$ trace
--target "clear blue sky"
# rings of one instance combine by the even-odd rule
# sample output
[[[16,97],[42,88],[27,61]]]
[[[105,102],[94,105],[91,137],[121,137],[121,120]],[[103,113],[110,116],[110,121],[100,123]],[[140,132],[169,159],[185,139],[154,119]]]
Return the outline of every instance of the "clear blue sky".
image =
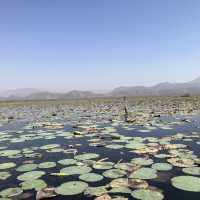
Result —
[[[72,89],[93,90],[110,89],[121,85],[125,86],[130,85],[152,85],[159,82],[168,81],[174,82],[187,81],[200,76],[200,0],[13,0],[0,0],[0,90],[31,87],[35,88],[67,91]]]

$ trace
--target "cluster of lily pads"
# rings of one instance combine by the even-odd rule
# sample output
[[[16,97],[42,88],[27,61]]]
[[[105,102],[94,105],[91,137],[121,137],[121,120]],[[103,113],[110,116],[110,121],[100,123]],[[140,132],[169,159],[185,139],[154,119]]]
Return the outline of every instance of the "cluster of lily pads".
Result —
[[[0,198],[6,200],[17,198],[30,198],[30,194],[36,195],[36,199],[52,198],[59,195],[66,196],[71,196],[82,195],[85,197],[90,197],[96,200],[126,200],[130,198],[145,200],[160,200],[164,199],[166,195],[164,190],[155,186],[152,182],[157,182],[162,181],[177,190],[196,193],[200,192],[200,159],[197,151],[193,150],[191,145],[195,144],[199,149],[200,141],[200,136],[198,132],[166,134],[167,132],[174,131],[176,126],[183,125],[190,122],[178,117],[170,121],[160,119],[156,116],[149,121],[149,115],[141,118],[137,116],[137,123],[125,123],[121,118],[109,120],[116,115],[117,111],[109,114],[105,113],[110,106],[100,106],[94,112],[90,112],[81,107],[73,108],[69,108],[65,111],[61,110],[57,116],[54,109],[38,111],[38,115],[29,120],[24,124],[25,120],[19,122],[19,130],[13,130],[8,128],[2,129],[0,133]],[[48,182],[48,178],[55,178],[57,184],[53,185]],[[154,131],[165,131],[166,133],[162,135],[153,135]],[[45,117],[47,113],[53,113],[49,118]],[[104,152],[111,152],[105,156]],[[112,155],[120,159],[113,159]],[[11,187],[7,184],[12,182]],[[22,118],[27,115],[23,114]],[[142,127],[139,123],[143,123]]]

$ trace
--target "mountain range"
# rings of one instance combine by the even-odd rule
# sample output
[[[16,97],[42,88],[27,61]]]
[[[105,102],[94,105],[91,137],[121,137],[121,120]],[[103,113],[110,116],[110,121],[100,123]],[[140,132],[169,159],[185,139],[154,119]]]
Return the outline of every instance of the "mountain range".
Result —
[[[59,99],[76,99],[81,98],[104,97],[109,97],[114,96],[112,97],[129,96],[172,96],[193,95],[200,95],[200,77],[196,79],[188,82],[182,83],[173,83],[165,82],[149,87],[142,86],[120,87],[114,89],[110,92],[104,93],[97,93],[89,91],[83,91],[75,90],[65,93],[57,93],[45,91],[37,90],[39,89],[29,88],[11,90],[0,93],[0,100],[36,100]]]

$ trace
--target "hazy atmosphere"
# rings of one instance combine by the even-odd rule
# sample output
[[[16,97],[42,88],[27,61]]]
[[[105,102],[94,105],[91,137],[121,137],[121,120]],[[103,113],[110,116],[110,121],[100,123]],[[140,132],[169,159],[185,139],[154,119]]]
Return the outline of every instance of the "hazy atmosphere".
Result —
[[[0,200],[188,200],[200,200],[200,0],[0,0],[0,155]]]
[[[0,76],[1,83],[0,87],[0,91],[19,88],[34,88],[53,91],[69,91],[73,89],[99,91],[110,90],[120,86],[128,86],[143,85],[148,86],[167,81],[172,82],[184,82],[192,80],[200,76],[200,19],[200,1],[196,0],[170,0],[164,1],[154,0],[150,1],[144,0],[128,0],[124,1],[120,0],[108,0],[61,1],[25,1],[21,0],[15,1],[6,0],[0,2],[0,67],[1,71]]]

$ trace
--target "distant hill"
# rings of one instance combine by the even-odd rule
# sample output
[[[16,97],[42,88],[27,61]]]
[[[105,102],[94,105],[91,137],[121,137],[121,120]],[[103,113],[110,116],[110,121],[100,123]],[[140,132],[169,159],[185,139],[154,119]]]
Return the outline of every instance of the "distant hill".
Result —
[[[103,97],[107,97],[111,96],[115,97],[126,96],[179,96],[187,94],[194,95],[200,95],[200,77],[196,79],[189,82],[183,83],[172,83],[166,82],[160,83],[151,87],[140,86],[122,87],[115,88],[115,89],[108,93],[98,93],[87,91],[81,91],[75,90],[65,93],[56,93],[45,91],[41,91],[36,89],[30,88],[11,90],[7,91],[3,93],[0,93],[0,100],[36,100],[59,99],[76,99],[80,98]]]
[[[0,94],[1,97],[7,97],[7,98],[12,96],[15,97],[13,96],[18,97],[26,97],[33,94],[41,92],[40,91],[40,90],[32,88],[21,88],[23,89],[8,90],[1,93]]]
[[[200,95],[200,78],[198,78],[194,80],[189,82],[183,83],[172,83],[166,82],[160,83],[154,86],[150,87],[139,86],[129,87],[120,87],[113,90],[110,94],[112,96],[150,96],[148,95],[157,96],[178,96],[186,94],[195,95]]]

